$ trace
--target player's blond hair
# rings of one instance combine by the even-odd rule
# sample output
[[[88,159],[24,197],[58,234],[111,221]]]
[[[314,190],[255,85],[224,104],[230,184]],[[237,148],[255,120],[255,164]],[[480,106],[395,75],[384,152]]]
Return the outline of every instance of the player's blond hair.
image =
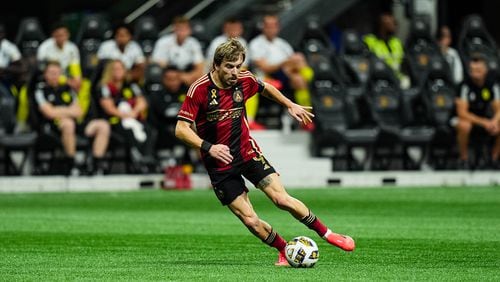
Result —
[[[213,62],[213,69],[216,66],[220,66],[223,61],[232,62],[238,60],[241,54],[244,62],[246,56],[246,52],[243,46],[236,38],[231,38],[217,47],[214,55]]]

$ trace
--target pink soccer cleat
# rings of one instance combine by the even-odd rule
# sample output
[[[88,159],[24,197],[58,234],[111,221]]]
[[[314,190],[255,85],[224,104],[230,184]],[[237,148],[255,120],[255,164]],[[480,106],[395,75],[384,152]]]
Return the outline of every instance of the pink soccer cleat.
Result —
[[[276,261],[275,266],[289,266],[289,264],[285,256],[285,254],[284,250],[279,252],[277,263]]]
[[[355,248],[355,243],[353,239],[349,236],[335,233],[331,233],[326,237],[326,241],[331,244],[345,251],[353,251]]]

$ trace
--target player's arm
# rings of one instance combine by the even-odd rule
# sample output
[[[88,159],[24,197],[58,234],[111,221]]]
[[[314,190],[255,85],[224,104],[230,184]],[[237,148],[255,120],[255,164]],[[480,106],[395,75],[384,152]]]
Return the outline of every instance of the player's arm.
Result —
[[[191,127],[192,123],[184,120],[178,120],[176,125],[175,132],[176,137],[185,143],[192,147],[208,152],[210,156],[214,157],[214,158],[227,164],[231,163],[233,159],[232,155],[230,154],[230,150],[228,146],[221,144],[212,144],[200,138],[196,133]]]
[[[457,97],[456,102],[456,109],[458,117],[468,121],[475,125],[478,125],[486,128],[489,122],[487,118],[480,117],[470,112],[468,108],[468,103],[467,101]]]
[[[277,102],[287,108],[290,115],[298,121],[306,124],[312,121],[312,117],[315,117],[310,111],[312,107],[297,105],[299,104],[294,103],[289,99],[283,95],[280,91],[270,84],[265,82],[264,83],[264,89],[261,94],[262,95]]]

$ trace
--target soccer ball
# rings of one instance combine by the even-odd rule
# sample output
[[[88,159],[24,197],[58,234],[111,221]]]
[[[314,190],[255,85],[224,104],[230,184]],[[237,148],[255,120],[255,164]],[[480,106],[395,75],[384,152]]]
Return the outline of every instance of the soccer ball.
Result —
[[[316,243],[311,239],[307,237],[303,236],[299,236],[294,238],[288,242],[285,248],[285,255],[288,262],[292,267],[299,267],[308,268],[314,266],[318,260],[319,256],[319,251]]]

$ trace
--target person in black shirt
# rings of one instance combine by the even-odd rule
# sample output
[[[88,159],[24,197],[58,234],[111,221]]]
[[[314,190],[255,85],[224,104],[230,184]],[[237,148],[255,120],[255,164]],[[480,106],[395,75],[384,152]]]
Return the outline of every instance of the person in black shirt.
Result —
[[[92,119],[84,126],[79,127],[78,120],[82,118],[83,112],[78,102],[76,94],[67,83],[62,85],[59,80],[62,73],[61,65],[56,62],[49,62],[44,71],[44,81],[38,84],[35,91],[35,99],[39,110],[41,114],[41,127],[51,127],[52,130],[60,132],[63,148],[66,155],[66,173],[75,173],[74,158],[76,151],[76,131],[81,128],[87,137],[93,137],[93,142],[92,151],[95,170],[100,167],[109,142],[110,128],[109,123],[102,119]]]
[[[488,76],[488,67],[484,57],[478,54],[472,56],[469,66],[469,79],[463,82],[456,98],[456,106],[458,118],[458,124],[456,125],[457,133],[457,140],[459,148],[460,166],[466,168],[469,162],[468,153],[469,138],[473,129],[480,132],[485,132],[490,135],[497,137],[491,153],[491,162],[497,162],[500,154],[500,140],[498,137],[500,134],[500,88],[497,82]]]

